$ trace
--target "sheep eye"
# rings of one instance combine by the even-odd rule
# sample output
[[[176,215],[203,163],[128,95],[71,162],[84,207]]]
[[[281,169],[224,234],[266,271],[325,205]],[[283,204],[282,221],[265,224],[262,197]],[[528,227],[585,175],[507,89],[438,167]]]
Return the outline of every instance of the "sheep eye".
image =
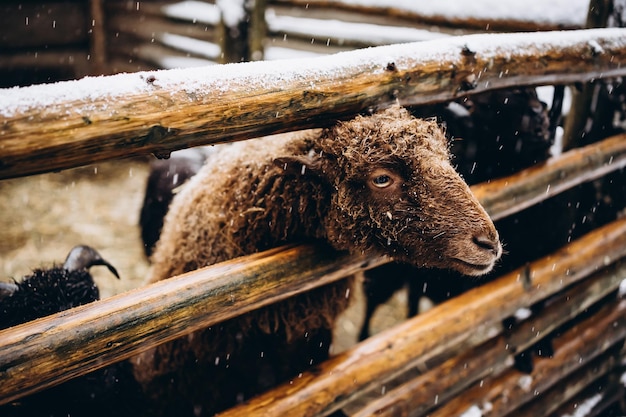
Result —
[[[377,176],[372,179],[372,182],[375,187],[381,188],[385,188],[389,186],[394,182],[392,178],[388,175],[384,174]]]

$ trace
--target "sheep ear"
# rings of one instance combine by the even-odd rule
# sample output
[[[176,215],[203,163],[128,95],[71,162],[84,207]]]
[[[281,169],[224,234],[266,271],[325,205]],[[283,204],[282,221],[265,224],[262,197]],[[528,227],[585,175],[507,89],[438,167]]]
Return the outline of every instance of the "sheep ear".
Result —
[[[317,175],[321,174],[322,170],[320,158],[316,155],[307,155],[305,156],[292,156],[278,157],[274,159],[274,164],[282,168],[286,173],[300,175]]]

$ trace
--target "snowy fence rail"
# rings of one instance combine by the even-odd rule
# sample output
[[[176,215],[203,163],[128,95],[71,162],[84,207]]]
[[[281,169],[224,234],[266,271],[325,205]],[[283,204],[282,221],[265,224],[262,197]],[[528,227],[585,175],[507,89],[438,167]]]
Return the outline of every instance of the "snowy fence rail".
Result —
[[[405,105],[424,104],[449,100],[461,95],[520,85],[564,84],[626,75],[626,29],[599,29],[579,31],[496,35],[474,35],[353,51],[327,57],[275,62],[264,62],[118,75],[1,91],[0,126],[0,179],[68,168],[104,160],[150,153],[163,154],[186,147],[244,139],[301,128],[319,127],[333,120],[347,118],[363,110],[396,100]]]
[[[493,89],[523,85],[564,84],[626,75],[626,29],[606,29],[562,33],[471,36],[353,52],[325,58],[290,61],[291,67],[269,63],[238,64],[233,66],[112,76],[0,92],[0,178],[6,178],[66,168],[102,160],[148,153],[166,153],[183,147],[250,138],[260,135],[322,125],[395,100],[407,105],[438,102]],[[341,408],[353,415],[460,415],[474,408],[485,415],[539,415],[536,409],[553,411],[593,388],[590,383],[607,383],[607,405],[616,399],[621,344],[626,336],[625,306],[614,294],[625,274],[626,219],[620,219],[593,231],[557,251],[468,292],[361,343],[293,381],[229,411],[224,415],[326,415]],[[224,263],[0,332],[0,404],[123,359],[158,343],[380,263],[386,260],[330,256],[318,247],[287,247]],[[622,134],[565,154],[509,177],[471,187],[493,218],[505,217],[571,188],[626,166],[626,139]],[[512,357],[572,319],[579,323],[555,339],[555,358],[538,361],[529,380],[512,368]],[[531,308],[544,301],[546,308],[508,329],[501,323],[521,308]],[[553,393],[564,380],[571,389],[561,394]],[[197,309],[199,301],[223,308]],[[586,309],[594,313],[588,320],[581,319]]]
[[[318,54],[323,55],[357,48],[433,39],[451,34],[469,33],[486,30],[509,31],[524,31],[574,29],[583,27],[588,6],[585,0],[552,4],[540,3],[502,6],[492,0],[484,0],[462,10],[447,1],[424,4],[402,2],[371,4],[347,1],[323,1],[307,2],[285,0],[245,2],[158,1],[133,2],[118,0],[103,4],[106,25],[109,71],[114,72],[195,66],[215,62],[223,63]],[[564,5],[569,9],[569,13],[563,14]]]
[[[587,0],[565,1],[556,1],[548,3],[533,0],[525,3],[506,3],[490,0],[475,1],[470,5],[447,0],[432,2],[396,1],[315,0],[273,0],[270,4],[315,11],[325,11],[332,16],[347,12],[356,13],[372,18],[383,15],[388,19],[395,18],[408,24],[418,22],[425,27],[432,26],[443,28],[459,28],[482,31],[486,30],[503,31],[526,31],[572,29],[583,28],[589,5]],[[566,14],[563,9],[569,10]]]

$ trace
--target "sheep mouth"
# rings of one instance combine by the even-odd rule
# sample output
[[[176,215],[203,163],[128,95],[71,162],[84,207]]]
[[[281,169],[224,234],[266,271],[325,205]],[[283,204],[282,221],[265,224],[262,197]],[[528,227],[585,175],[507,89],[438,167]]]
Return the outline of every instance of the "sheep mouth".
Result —
[[[494,261],[486,264],[479,264],[468,262],[458,258],[452,258],[457,270],[462,273],[468,275],[477,276],[486,274],[492,270],[494,265]]]

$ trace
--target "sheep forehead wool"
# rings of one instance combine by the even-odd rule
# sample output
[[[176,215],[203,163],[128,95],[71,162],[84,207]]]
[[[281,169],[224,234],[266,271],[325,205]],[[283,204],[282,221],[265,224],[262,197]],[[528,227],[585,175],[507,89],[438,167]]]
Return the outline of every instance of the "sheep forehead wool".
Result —
[[[325,130],[320,144],[323,152],[331,154],[344,160],[341,168],[347,171],[346,177],[364,175],[358,169],[370,169],[377,164],[391,163],[401,161],[409,165],[418,164],[425,159],[431,160],[436,159],[447,161],[449,157],[447,141],[443,133],[434,120],[424,120],[411,117],[405,109],[398,107],[393,107],[383,112],[368,116],[359,116],[349,122],[339,124],[333,128]],[[357,168],[356,172],[350,173],[351,168]]]

